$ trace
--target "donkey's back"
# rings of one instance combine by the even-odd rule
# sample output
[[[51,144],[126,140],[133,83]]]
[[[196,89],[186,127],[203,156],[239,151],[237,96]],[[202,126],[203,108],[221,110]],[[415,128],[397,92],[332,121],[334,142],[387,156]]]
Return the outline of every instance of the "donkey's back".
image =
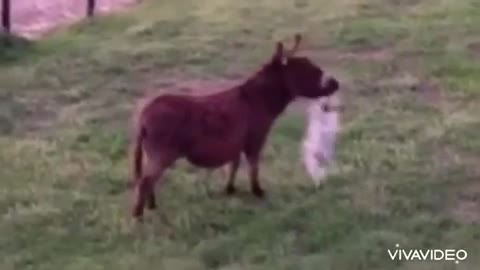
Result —
[[[140,117],[140,126],[145,131],[144,148],[149,156],[170,155],[175,158],[185,157],[193,164],[204,167],[218,167],[235,158],[242,150],[248,129],[247,107],[238,92],[233,89],[228,91],[205,96],[197,96],[175,95],[171,94],[159,96],[146,106]]]

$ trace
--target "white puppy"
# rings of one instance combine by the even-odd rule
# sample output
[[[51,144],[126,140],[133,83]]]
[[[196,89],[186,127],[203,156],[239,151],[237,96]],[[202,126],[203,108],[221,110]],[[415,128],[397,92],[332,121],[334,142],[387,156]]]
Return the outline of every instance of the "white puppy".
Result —
[[[303,163],[308,173],[311,177],[316,187],[320,186],[322,180],[324,180],[327,173],[327,166],[332,165],[334,157],[336,138],[339,131],[339,105],[337,96],[330,96],[332,97],[321,98],[310,102],[307,111],[307,127],[306,134],[302,146]]]

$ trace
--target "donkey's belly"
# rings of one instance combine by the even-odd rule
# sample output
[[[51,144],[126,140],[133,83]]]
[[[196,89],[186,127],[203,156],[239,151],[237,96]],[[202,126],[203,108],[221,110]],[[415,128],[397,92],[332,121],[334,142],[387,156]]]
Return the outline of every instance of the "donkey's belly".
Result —
[[[238,156],[242,148],[238,146],[226,146],[221,143],[211,143],[209,144],[204,144],[191,149],[191,150],[186,156],[187,160],[196,166],[208,168],[213,168],[222,166],[231,161]]]

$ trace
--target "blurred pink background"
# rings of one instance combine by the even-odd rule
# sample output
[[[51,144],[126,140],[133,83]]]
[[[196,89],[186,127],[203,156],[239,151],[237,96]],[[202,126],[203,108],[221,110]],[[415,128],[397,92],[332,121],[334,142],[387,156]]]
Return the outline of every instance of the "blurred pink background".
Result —
[[[44,33],[62,24],[71,23],[80,20],[86,16],[87,0],[11,0],[11,10],[12,32],[27,38],[38,38]],[[139,0],[97,0],[95,12],[99,13],[103,13],[117,9],[123,8],[135,3],[139,2]]]

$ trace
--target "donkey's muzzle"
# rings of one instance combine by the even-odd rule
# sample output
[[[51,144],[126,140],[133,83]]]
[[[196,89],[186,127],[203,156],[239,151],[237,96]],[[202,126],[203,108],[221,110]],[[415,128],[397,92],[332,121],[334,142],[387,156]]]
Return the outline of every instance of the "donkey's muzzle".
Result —
[[[326,96],[329,96],[335,93],[339,88],[339,84],[338,80],[333,77],[329,77],[331,76],[327,77],[322,81],[322,88]]]

